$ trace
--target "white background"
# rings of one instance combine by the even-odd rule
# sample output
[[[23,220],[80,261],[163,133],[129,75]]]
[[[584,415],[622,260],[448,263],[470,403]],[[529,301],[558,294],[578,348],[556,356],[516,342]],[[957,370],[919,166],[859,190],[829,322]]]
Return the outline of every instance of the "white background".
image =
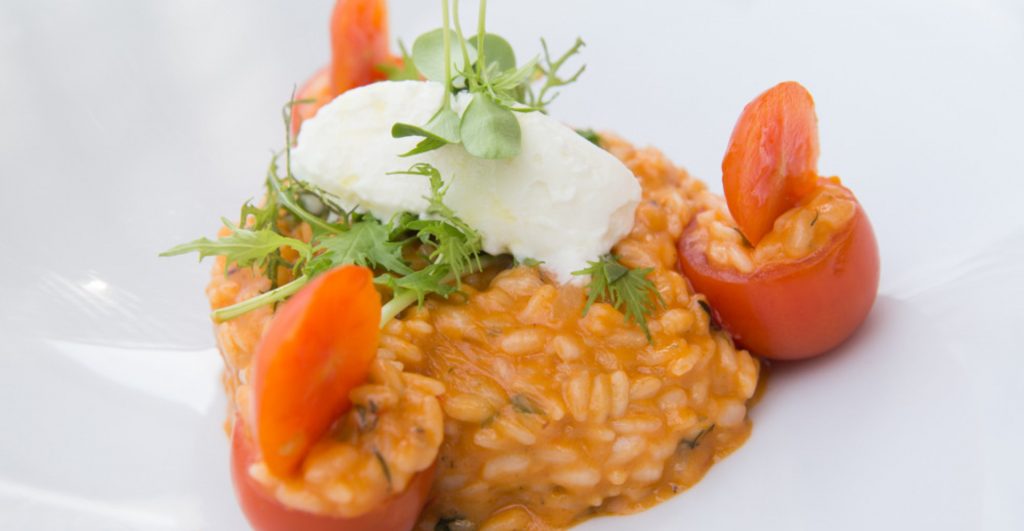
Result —
[[[587,528],[704,529],[1024,529],[1024,250],[1024,3],[1015,0],[939,1],[640,1],[492,0],[489,28],[510,38],[523,56],[538,49],[542,35],[559,51],[583,35],[587,73],[553,107],[554,115],[572,124],[616,131],[640,144],[654,144],[717,189],[718,165],[734,121],[745,102],[780,80],[798,79],[815,94],[821,126],[822,172],[841,176],[863,202],[876,228],[883,264],[880,298],[865,327],[850,343],[824,359],[777,369],[754,415],[751,441],[713,469],[699,486],[635,518],[593,520]],[[158,260],[156,253],[176,243],[215,233],[220,215],[234,216],[242,201],[257,194],[270,151],[283,144],[279,110],[292,88],[328,59],[327,22],[332,2],[5,0],[0,6],[0,244],[0,529],[239,529],[245,527],[229,489],[216,356],[203,293],[208,267],[186,258]],[[433,1],[392,1],[393,36],[410,40],[439,21]],[[476,6],[464,5],[469,25]]]

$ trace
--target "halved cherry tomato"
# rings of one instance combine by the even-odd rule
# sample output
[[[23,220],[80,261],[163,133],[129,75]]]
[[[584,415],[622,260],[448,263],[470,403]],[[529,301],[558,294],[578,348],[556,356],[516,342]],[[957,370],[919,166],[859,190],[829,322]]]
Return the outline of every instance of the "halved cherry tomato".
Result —
[[[399,60],[391,54],[389,47],[389,32],[386,0],[337,0],[332,14],[330,31],[331,35],[332,54],[330,64],[313,75],[296,94],[296,100],[314,99],[312,103],[296,104],[292,114],[292,134],[297,135],[301,122],[314,115],[324,105],[347,90],[386,79],[382,65],[395,64]]]
[[[816,114],[812,97],[804,87],[794,82],[784,82],[763,93],[745,107],[735,127],[722,165],[724,190],[729,209],[742,232],[749,242],[756,245],[764,235],[771,231],[774,221],[783,213],[793,207],[816,186],[819,149]]]
[[[799,359],[823,353],[835,347],[848,337],[866,317],[875,299],[879,277],[879,263],[876,239],[867,217],[858,203],[856,213],[846,229],[838,233],[827,243],[808,256],[793,262],[776,262],[747,274],[725,268],[715,267],[707,262],[703,241],[693,237],[694,221],[680,241],[680,260],[683,271],[698,292],[705,294],[719,321],[740,345],[761,356],[776,359]]]
[[[350,406],[349,392],[366,379],[377,349],[381,308],[379,295],[373,284],[373,274],[368,268],[354,266],[343,266],[320,275],[279,308],[257,347],[253,361],[253,411],[257,442],[270,472],[279,477],[288,477],[297,469],[310,448]]]
[[[249,474],[250,466],[257,461],[258,451],[241,415],[236,415],[232,436],[231,467],[232,478],[239,503],[250,524],[256,531],[405,531],[412,528],[428,498],[435,470],[433,466],[415,475],[405,490],[391,498],[378,507],[363,515],[352,518],[347,518],[316,514],[291,508],[281,503]]]
[[[681,268],[697,291],[706,295],[718,319],[740,345],[761,356],[776,359],[799,359],[823,353],[843,342],[864,320],[875,300],[879,278],[879,258],[875,236],[863,208],[857,203],[853,219],[819,248],[801,259],[763,264],[749,274],[709,264],[703,239],[695,237],[695,221],[686,229],[679,243]],[[797,83],[783,83],[764,93],[744,109],[723,162],[723,179],[730,211],[749,241],[756,242],[769,231],[776,218],[826,182],[816,175],[818,147],[817,121],[811,96]]]

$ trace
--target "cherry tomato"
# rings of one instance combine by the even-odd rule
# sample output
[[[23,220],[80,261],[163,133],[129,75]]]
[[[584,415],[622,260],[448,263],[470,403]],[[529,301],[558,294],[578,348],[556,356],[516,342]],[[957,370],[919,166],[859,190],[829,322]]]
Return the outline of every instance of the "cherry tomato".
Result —
[[[331,35],[332,54],[330,64],[313,75],[296,94],[296,100],[315,100],[309,103],[297,104],[292,111],[292,134],[297,135],[301,124],[304,120],[315,115],[319,108],[347,90],[386,79],[382,65],[394,65],[400,61],[389,52],[389,33],[386,0],[337,0],[332,14],[330,31]]]
[[[261,453],[271,473],[284,478],[295,472],[310,448],[350,406],[349,391],[365,381],[377,349],[381,308],[379,295],[373,284],[373,274],[368,268],[355,266],[343,266],[320,275],[279,308],[256,349],[253,360],[253,408],[256,437]]]
[[[756,245],[764,235],[771,231],[774,221],[783,213],[798,204],[816,185],[819,148],[816,116],[812,97],[804,87],[794,82],[784,82],[763,93],[745,107],[733,131],[727,152],[722,163],[724,192],[731,213],[747,240]]]
[[[705,241],[695,236],[695,220],[685,231],[679,243],[681,268],[698,292],[705,294],[719,321],[739,344],[759,355],[775,359],[800,359],[824,353],[844,341],[865,319],[875,299],[879,280],[878,248],[870,222],[858,202],[852,221],[809,255],[793,260],[771,261],[748,273],[711,265],[706,258]],[[817,120],[811,96],[801,85],[791,82],[780,84],[759,96],[745,108],[735,129],[723,165],[723,182],[730,211],[748,240],[754,244],[770,231],[776,218],[827,182],[816,175],[818,148]]]
[[[715,267],[707,262],[703,241],[693,237],[694,221],[680,241],[680,261],[683,271],[698,292],[706,296],[719,321],[740,345],[761,356],[783,360],[810,357],[831,350],[853,333],[867,315],[875,299],[879,277],[879,261],[876,240],[867,217],[858,203],[856,213],[846,230],[839,232],[827,244],[798,261],[774,263],[746,274],[731,269]]]
[[[414,476],[405,490],[364,515],[352,518],[347,518],[316,514],[291,508],[281,503],[249,474],[249,467],[257,461],[258,451],[241,415],[236,415],[232,436],[231,457],[231,471],[237,497],[243,512],[254,529],[258,531],[406,531],[412,528],[428,498],[434,474],[434,465]]]
[[[331,76],[331,90],[334,95],[339,95],[350,89],[385,79],[386,77],[380,66],[391,62],[393,58],[389,50],[389,32],[386,0],[337,0],[331,19],[331,33],[332,55],[330,66]]]

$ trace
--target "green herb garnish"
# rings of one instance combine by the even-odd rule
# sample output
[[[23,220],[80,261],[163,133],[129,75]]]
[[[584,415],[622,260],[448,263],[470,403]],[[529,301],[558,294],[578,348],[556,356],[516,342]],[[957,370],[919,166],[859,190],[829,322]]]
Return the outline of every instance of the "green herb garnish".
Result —
[[[530,398],[522,394],[517,394],[510,397],[510,402],[513,408],[517,411],[524,414],[530,414],[543,415],[543,410],[536,405]]]
[[[430,293],[446,297],[458,291],[462,276],[483,269],[480,235],[457,216],[443,201],[447,189],[437,169],[427,164],[418,164],[403,173],[428,178],[431,187],[426,218],[404,215],[385,224],[371,215],[344,210],[328,194],[293,177],[290,166],[291,133],[286,133],[284,176],[279,175],[279,155],[274,156],[267,173],[265,204],[259,207],[248,201],[242,209],[240,223],[236,225],[224,218],[223,223],[232,233],[216,240],[204,238],[167,250],[162,257],[197,252],[201,258],[217,255],[240,267],[258,267],[273,281],[270,290],[240,303],[216,310],[211,314],[216,321],[228,320],[260,307],[286,299],[320,273],[342,265],[353,264],[373,268],[377,274],[375,282],[390,288],[394,296],[382,308],[382,325],[415,302],[421,304]],[[307,243],[283,234],[278,222],[282,211],[293,223],[307,222],[313,230],[312,240]],[[424,256],[416,269],[403,254],[409,244],[418,245]],[[289,266],[295,278],[282,286],[276,282],[277,267]],[[282,247],[290,247],[300,255],[294,262],[286,262],[281,255]],[[290,123],[291,102],[284,109],[285,124]]]
[[[456,515],[444,516],[439,518],[434,527],[434,531],[457,531],[465,529],[471,529],[475,527],[472,523],[462,517],[461,515],[455,514]]]
[[[405,45],[400,39],[398,43],[401,55],[401,66],[388,63],[377,65],[377,69],[386,75],[388,79],[392,81],[415,80],[419,80],[421,75],[405,46]]]
[[[382,469],[383,473],[388,484],[389,492],[392,488],[392,481],[391,472],[389,467],[385,459],[378,449],[374,447],[373,452]]]
[[[576,132],[581,136],[596,146],[601,147],[601,140],[600,136],[597,132],[590,128],[583,129],[577,129]]]
[[[192,252],[198,253],[200,260],[209,256],[225,256],[228,262],[243,267],[256,266],[262,268],[267,267],[272,254],[286,246],[296,250],[300,255],[302,260],[308,260],[312,251],[308,244],[297,239],[286,237],[266,228],[256,230],[242,229],[222,217],[222,223],[233,232],[230,235],[213,240],[204,238],[176,246],[160,254],[163,257],[180,255]]]
[[[721,330],[721,327],[715,318],[714,313],[710,305],[706,300],[702,299],[697,299],[698,304],[706,314],[708,318],[709,326],[709,330],[714,331]]]
[[[716,425],[711,423],[708,427],[703,428],[691,439],[681,439],[678,448],[686,447],[691,450],[696,449],[705,437],[712,432]]]
[[[607,302],[620,311],[624,311],[627,321],[632,321],[641,327],[650,342],[651,336],[647,323],[647,317],[656,309],[665,303],[653,282],[646,276],[654,270],[652,268],[630,269],[620,263],[617,257],[609,254],[596,261],[588,262],[590,267],[571,273],[575,275],[590,275],[591,279],[588,289],[588,296],[583,312],[584,317],[593,303],[599,300]]]
[[[546,111],[546,107],[558,96],[553,90],[575,82],[586,68],[581,66],[572,76],[560,77],[559,69],[585,45],[579,38],[566,53],[556,59],[551,58],[546,41],[542,40],[544,63],[538,57],[517,66],[515,53],[508,41],[498,35],[486,32],[486,0],[480,0],[477,34],[467,39],[462,32],[458,12],[459,0],[454,0],[450,16],[448,0],[442,0],[442,27],[420,35],[413,43],[411,61],[426,79],[442,83],[445,88],[440,108],[425,125],[395,123],[391,136],[398,138],[413,136],[423,138],[406,156],[427,152],[451,144],[461,144],[473,156],[489,159],[502,159],[517,156],[521,149],[521,130],[514,112]],[[470,92],[474,97],[460,117],[452,107],[452,100],[459,92]]]

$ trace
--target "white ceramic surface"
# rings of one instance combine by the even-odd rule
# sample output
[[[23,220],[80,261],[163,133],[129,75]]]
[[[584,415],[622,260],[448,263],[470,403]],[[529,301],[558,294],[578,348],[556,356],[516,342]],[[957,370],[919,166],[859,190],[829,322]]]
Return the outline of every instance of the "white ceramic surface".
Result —
[[[527,51],[544,35],[559,49],[579,33],[587,39],[587,73],[554,107],[555,115],[571,123],[615,130],[640,143],[656,145],[714,186],[728,133],[744,102],[779,80],[800,79],[816,96],[821,123],[823,171],[842,175],[868,209],[878,235],[883,261],[881,294],[869,320],[853,340],[827,358],[779,368],[753,414],[755,428],[747,445],[713,468],[697,487],[639,516],[593,520],[586,529],[1024,529],[1024,349],[1020,335],[1024,313],[1024,132],[1024,6],[1019,0],[826,2],[787,0],[675,1],[493,0],[491,25]],[[270,150],[283,142],[278,111],[293,87],[327,59],[326,26],[331,2],[5,0],[0,6],[0,139],[2,161],[0,295],[0,529],[245,529],[228,482],[217,359],[202,290],[209,266],[186,259],[157,259],[157,251],[217,229],[217,220],[257,193]],[[393,33],[408,40],[435,24],[434,2],[393,0]]]

